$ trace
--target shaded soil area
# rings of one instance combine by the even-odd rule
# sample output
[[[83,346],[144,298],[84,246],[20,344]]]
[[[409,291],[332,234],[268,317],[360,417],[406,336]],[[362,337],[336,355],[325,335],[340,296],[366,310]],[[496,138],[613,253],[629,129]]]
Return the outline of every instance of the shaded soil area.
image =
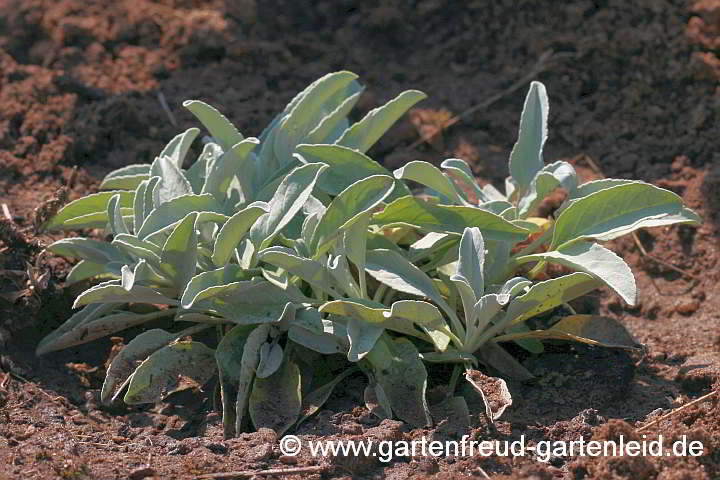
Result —
[[[720,386],[720,298],[719,294],[720,164],[715,152],[720,134],[718,80],[720,73],[720,1],[649,0],[497,1],[394,0],[389,2],[257,0],[117,0],[0,0],[0,204],[6,204],[11,220],[0,220],[0,464],[0,478],[186,478],[212,472],[325,465],[323,472],[298,474],[297,478],[456,478],[486,473],[499,478],[720,479],[720,408],[717,397],[685,409],[639,433],[634,429]],[[604,175],[643,179],[677,192],[706,219],[703,227],[658,228],[612,242],[636,274],[642,303],[630,309],[607,292],[598,292],[573,305],[580,312],[598,312],[619,318],[648,349],[644,355],[552,344],[547,354],[522,360],[538,379],[533,384],[510,384],[515,402],[492,432],[483,423],[480,404],[471,404],[471,427],[443,418],[434,429],[411,430],[401,422],[376,419],[362,407],[363,376],[354,376],[340,386],[323,409],[296,432],[303,440],[458,438],[540,441],[658,437],[701,441],[706,449],[701,457],[573,457],[556,454],[546,463],[530,457],[404,457],[385,464],[377,457],[317,459],[305,451],[293,458],[281,456],[274,433],[262,431],[223,441],[219,414],[213,407],[212,384],[204,392],[186,391],[159,405],[140,408],[103,407],[97,402],[111,343],[108,339],[35,359],[33,352],[38,340],[68,317],[74,293],[63,288],[68,262],[38,253],[54,238],[34,231],[34,224],[66,201],[94,191],[105,172],[128,164],[150,162],[170,138],[195,122],[181,107],[182,100],[199,98],[217,107],[247,135],[256,135],[299,89],[330,70],[350,69],[369,87],[358,108],[358,116],[407,88],[423,89],[430,96],[373,148],[371,156],[393,168],[416,158],[438,163],[451,156],[466,159],[481,180],[502,184],[527,84],[508,94],[506,90],[534,68],[549,91],[551,110],[546,160],[570,159],[587,180]],[[410,148],[427,128],[478,106],[432,142]],[[447,372],[431,372],[431,386],[440,397]]]

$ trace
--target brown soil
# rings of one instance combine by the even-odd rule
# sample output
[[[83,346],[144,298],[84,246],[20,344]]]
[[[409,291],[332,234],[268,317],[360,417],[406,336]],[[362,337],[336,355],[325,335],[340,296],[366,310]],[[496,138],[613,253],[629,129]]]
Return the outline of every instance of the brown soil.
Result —
[[[551,99],[551,132],[545,159],[572,158],[580,171],[592,178],[591,158],[607,175],[644,179],[677,192],[706,219],[700,228],[667,228],[641,232],[637,237],[649,254],[689,273],[689,277],[643,255],[631,237],[614,244],[635,271],[643,301],[632,309],[604,291],[575,304],[580,312],[598,312],[619,318],[648,349],[643,357],[586,347],[552,346],[547,354],[523,362],[540,380],[532,385],[510,385],[514,401],[492,434],[482,423],[479,404],[473,406],[472,439],[559,440],[641,438],[634,428],[720,386],[720,298],[719,294],[720,166],[715,153],[719,136],[720,1],[702,0],[694,4],[678,0],[577,0],[562,2],[395,0],[390,2],[257,0],[116,0],[0,0],[0,204],[6,204],[14,220],[0,223],[0,425],[0,478],[187,478],[207,472],[328,465],[328,469],[312,478],[459,478],[486,472],[499,478],[720,479],[720,405],[716,398],[687,409],[641,433],[702,441],[706,449],[701,457],[639,457],[575,458],[556,455],[546,464],[531,458],[403,458],[384,465],[377,457],[318,460],[305,452],[294,459],[281,457],[274,434],[266,430],[226,441],[209,393],[185,392],[155,407],[106,409],[96,402],[112,343],[106,340],[35,359],[36,341],[68,317],[74,292],[62,289],[69,263],[37,254],[53,238],[32,233],[36,207],[50,214],[68,188],[70,200],[92,191],[107,171],[131,163],[148,162],[177,131],[195,123],[179,105],[183,99],[200,98],[220,108],[244,133],[257,134],[300,88],[326,72],[344,68],[357,72],[369,89],[359,109],[363,112],[409,87],[424,90],[431,97],[372,150],[372,156],[394,167],[410,159],[440,160],[453,156],[468,160],[480,178],[498,183],[504,177],[522,103],[522,90],[473,113],[428,145],[407,149],[428,125],[464,111],[499,93],[527,73],[546,49],[558,54],[536,77],[546,83]],[[342,384],[319,414],[299,427],[300,438],[458,439],[468,428],[448,420],[429,430],[411,430],[399,421],[379,421],[361,408],[364,379],[359,375]],[[432,387],[444,383],[444,372],[431,372]],[[171,115],[161,108],[160,96],[169,103]]]

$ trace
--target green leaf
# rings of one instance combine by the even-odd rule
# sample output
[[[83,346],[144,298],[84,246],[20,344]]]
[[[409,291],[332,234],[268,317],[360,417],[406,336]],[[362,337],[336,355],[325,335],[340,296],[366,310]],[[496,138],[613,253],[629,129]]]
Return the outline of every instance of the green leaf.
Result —
[[[324,404],[330,396],[335,387],[346,378],[358,370],[354,368],[348,368],[338,375],[332,380],[317,388],[312,391],[302,399],[302,405],[300,415],[300,417],[295,425],[296,428],[303,422],[319,410]]]
[[[189,214],[176,226],[164,245],[161,252],[161,265],[162,273],[166,275],[180,291],[183,291],[190,280],[195,275],[197,260],[197,252],[198,240],[195,228],[195,222],[197,218],[197,213]]]
[[[363,298],[367,297],[367,291],[365,271],[367,244],[367,230],[371,216],[371,212],[366,212],[355,222],[345,230],[343,240],[343,248],[349,260],[354,263],[357,268],[360,285],[360,294]]]
[[[439,305],[445,305],[445,301],[429,277],[397,252],[390,250],[379,249],[367,251],[366,271],[377,280],[398,291],[423,297],[427,297]]]
[[[595,289],[602,283],[593,276],[586,273],[578,272],[536,283],[524,294],[513,299],[508,308],[506,316],[513,324],[520,323],[534,316],[568,302]]]
[[[446,174],[458,188],[466,200],[471,204],[476,205],[480,203],[484,203],[490,201],[490,199],[477,184],[473,172],[465,161],[461,159],[447,159],[440,163]]]
[[[116,262],[98,263],[87,260],[80,260],[71,270],[66,277],[64,282],[66,286],[91,278],[102,276],[107,276],[113,278],[119,277],[120,268],[125,264],[122,262]]]
[[[330,166],[318,179],[318,187],[334,197],[351,185],[370,176],[378,175],[393,176],[386,168],[359,151],[339,145],[315,145],[301,144],[296,148],[306,162],[321,162]],[[402,182],[395,182],[396,186],[393,194],[400,192],[405,196],[411,193]]]
[[[364,153],[377,142],[382,135],[403,115],[414,105],[428,96],[418,90],[409,90],[402,93],[382,106],[372,110],[362,119],[348,128],[336,142],[337,144],[357,150]]]
[[[215,265],[220,266],[225,265],[230,259],[234,250],[239,244],[245,234],[259,217],[268,211],[269,205],[259,202],[254,202],[233,215],[220,229],[215,240],[212,260]]]
[[[113,261],[126,263],[130,263],[130,258],[116,247],[106,242],[86,238],[74,237],[59,240],[47,247],[47,251],[69,258],[79,258],[102,264]]]
[[[288,336],[292,341],[304,346],[319,353],[327,355],[346,352],[349,345],[346,327],[336,322],[322,319],[320,313],[315,308],[303,308],[298,310],[288,332]]]
[[[57,214],[44,225],[44,229],[51,230],[77,229],[86,227],[101,228],[105,226],[107,222],[107,208],[109,200],[116,195],[120,195],[119,204],[120,207],[132,207],[134,192],[119,190],[112,190],[89,195],[69,203],[59,210]],[[89,221],[78,222],[77,220],[87,216],[93,216]]]
[[[153,234],[171,227],[191,213],[206,211],[222,213],[223,209],[211,194],[196,195],[192,194],[178,197],[155,208],[145,220],[137,233],[137,237],[142,240]]]
[[[305,139],[306,143],[319,144],[336,141],[348,127],[347,116],[357,102],[364,89],[356,82],[352,82],[346,91],[349,95],[330,113],[324,117],[313,130],[309,132]]]
[[[552,249],[566,243],[585,239],[610,240],[629,233],[640,228],[683,223],[697,224],[700,220],[696,214],[683,206],[682,198],[670,191],[640,181],[619,185],[601,190],[579,199],[566,208],[557,218],[551,248]]]
[[[158,187],[158,196],[160,205],[180,196],[192,194],[192,187],[179,168],[173,162],[169,157],[157,157],[151,166],[150,173],[151,176],[157,176],[162,179]]]
[[[180,170],[183,166],[184,160],[192,143],[200,132],[199,128],[191,127],[184,132],[177,135],[167,144],[160,154],[160,157],[169,157],[175,166]]]
[[[396,200],[386,206],[384,211],[374,214],[371,224],[386,228],[400,226],[412,226],[428,231],[446,233],[462,234],[466,227],[478,227],[481,231],[485,240],[495,240],[517,242],[525,240],[529,234],[527,230],[512,224],[498,215],[472,207],[434,205],[414,197],[408,196]]]
[[[182,295],[181,302],[182,307],[187,309],[192,307],[197,302],[215,296],[226,290],[226,288],[246,278],[239,266],[234,264],[227,264],[226,266],[210,271],[206,271],[194,276],[187,284]]]
[[[121,168],[107,174],[101,183],[98,189],[105,190],[135,190],[140,183],[149,178],[150,164],[133,164]]]
[[[337,239],[350,227],[362,218],[365,213],[370,211],[389,195],[393,187],[393,178],[386,176],[376,175],[357,182],[352,185],[335,197],[321,217],[314,232],[310,249],[316,255],[326,252]]]
[[[635,350],[640,349],[640,345],[636,342],[622,324],[611,318],[598,315],[571,315],[563,318],[549,329],[507,334],[496,337],[492,340],[496,342],[516,341],[522,339],[555,339],[576,341],[597,346]]]
[[[215,374],[216,366],[214,351],[201,343],[192,341],[175,343],[162,348],[150,355],[134,372],[124,399],[126,404],[152,403],[162,400],[177,389],[180,385],[181,378],[191,380],[194,384],[202,386]]]
[[[300,210],[309,197],[320,174],[328,167],[323,164],[315,163],[301,166],[294,169],[282,180],[269,204],[270,210],[256,221],[250,229],[250,237],[257,250],[263,249],[269,245],[276,234],[280,232]]]
[[[114,235],[130,233],[123,218],[120,207],[120,196],[116,194],[109,200],[107,213],[108,217],[108,221],[110,228],[110,233]]]
[[[233,145],[241,142],[244,138],[231,122],[215,108],[199,100],[189,100],[183,102],[183,106],[192,112],[196,117],[205,127],[216,142],[221,145],[224,151],[231,149]]]
[[[134,192],[133,207],[133,232],[137,233],[145,219],[145,197],[150,181],[148,180],[143,180],[138,185]]]
[[[228,191],[234,178],[237,178],[241,187],[244,201],[248,199],[252,193],[251,188],[251,180],[248,169],[251,168],[250,163],[252,150],[259,144],[259,140],[253,137],[249,137],[234,145],[217,159],[210,168],[202,188],[202,193],[212,193],[218,201],[222,203],[226,201],[228,197]]]
[[[315,81],[307,88],[302,96],[278,125],[273,141],[273,148],[275,157],[279,162],[278,167],[282,167],[284,163],[291,159],[297,145],[303,142],[307,136],[329,112],[325,106],[338,92],[342,92],[347,86],[357,78],[356,74],[346,71],[341,71],[328,74]],[[337,105],[332,102],[332,109]]]
[[[46,336],[41,340],[36,348],[36,355],[42,355],[54,350],[52,346],[56,340],[68,332],[105,314],[116,308],[120,304],[114,303],[98,303],[96,304],[88,305],[76,312],[58,328]]]
[[[634,277],[628,265],[612,251],[596,243],[581,241],[564,246],[555,251],[551,251],[520,257],[516,260],[523,263],[527,261],[545,261],[560,264],[579,271],[591,274],[611,288],[629,304],[634,306],[637,296],[637,292]]]
[[[484,293],[484,275],[485,247],[482,235],[478,227],[465,229],[462,236],[459,247],[459,253],[456,273],[449,278],[457,287],[461,297],[466,315],[466,323],[468,323],[467,315],[472,311],[473,306]]]
[[[533,211],[544,198],[557,188],[563,188],[571,193],[577,186],[577,176],[574,168],[570,163],[559,161],[548,165],[542,168],[533,179],[526,193],[520,200],[518,206],[518,214],[520,218],[524,218]]]
[[[184,174],[190,183],[194,194],[200,194],[205,183],[208,171],[223,153],[222,147],[215,143],[211,142],[206,144],[198,158]]]
[[[219,343],[215,352],[215,357],[218,368],[223,408],[223,429],[225,438],[232,438],[239,432],[236,428],[237,417],[236,406],[241,380],[246,384],[244,390],[247,394],[249,385],[252,381],[252,370],[248,372],[243,370],[243,357],[246,344],[251,333],[256,327],[252,325],[237,325],[225,334]]]
[[[261,345],[259,352],[260,358],[256,371],[256,378],[267,378],[277,371],[283,362],[284,354],[282,347],[279,344],[266,342]]]
[[[337,292],[333,291],[336,283],[329,269],[320,262],[299,256],[292,250],[285,247],[270,247],[260,252],[258,255],[259,260],[281,268],[293,275],[298,276],[310,284],[331,295],[337,296]]]
[[[129,254],[147,261],[150,265],[159,270],[161,265],[161,249],[152,243],[147,241],[140,240],[135,236],[127,234],[119,234],[113,238],[111,244]]]
[[[442,352],[447,349],[451,339],[451,332],[443,316],[436,306],[427,302],[410,300],[401,300],[393,303],[389,312],[386,312],[382,315],[391,320],[403,319],[411,321],[415,324],[428,335],[437,349]],[[393,326],[387,322],[384,324],[386,329],[396,330]]]
[[[354,317],[349,317],[347,323],[347,332],[349,343],[349,347],[347,355],[348,361],[353,362],[357,362],[364,358],[373,348],[378,340],[384,332],[383,327],[360,320]]]
[[[378,342],[378,348],[373,349],[366,358],[373,367],[373,372],[377,383],[381,386],[389,401],[393,412],[400,418],[414,427],[420,428],[432,425],[432,421],[425,396],[427,387],[427,373],[417,350],[411,342],[403,338],[392,339],[384,338]]]
[[[411,180],[426,186],[440,193],[456,204],[462,204],[463,202],[459,196],[451,180],[446,176],[436,167],[428,162],[420,161],[411,161],[401,168],[397,169],[393,173],[396,179]]]
[[[296,364],[290,361],[285,361],[281,368],[268,378],[255,378],[249,402],[249,410],[250,416],[256,429],[263,428],[269,428],[275,431],[280,437],[299,419],[302,403],[300,370]]]
[[[173,305],[177,305],[179,301],[167,297],[161,292],[155,289],[138,285],[134,285],[130,291],[125,289],[115,281],[104,282],[90,288],[79,295],[75,300],[73,307],[74,308],[92,303],[106,303],[110,302],[125,303],[143,303]]]
[[[259,325],[252,330],[243,346],[240,369],[238,371],[237,395],[235,405],[235,429],[238,435],[242,431],[243,423],[248,406],[255,376],[255,372],[259,362],[259,350],[261,345],[267,340],[270,330],[269,325]],[[228,346],[230,347],[234,344],[238,344],[238,340],[231,340],[232,344]],[[241,332],[237,332],[238,337]]]
[[[136,368],[138,363],[145,359],[151,354],[169,343],[176,337],[176,335],[161,329],[152,329],[141,333],[135,337],[115,355],[107,371],[101,393],[101,401],[108,404],[110,399],[122,390],[122,386],[131,375]]]
[[[541,82],[533,81],[526,97],[520,123],[517,142],[514,146],[510,156],[509,165],[510,173],[513,179],[519,186],[523,190],[527,189],[538,171],[542,169],[544,164],[542,154],[543,147],[547,137],[548,99],[545,87]]]

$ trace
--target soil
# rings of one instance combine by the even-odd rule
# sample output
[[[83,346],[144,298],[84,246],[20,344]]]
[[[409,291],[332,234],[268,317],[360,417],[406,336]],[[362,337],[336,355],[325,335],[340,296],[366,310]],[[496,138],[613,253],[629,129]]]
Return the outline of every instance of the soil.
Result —
[[[720,1],[640,0],[577,0],[558,2],[399,0],[388,1],[194,0],[0,0],[0,204],[6,205],[12,219],[0,222],[0,463],[0,478],[189,478],[202,473],[325,465],[321,473],[296,474],[296,478],[457,478],[486,473],[497,478],[720,479],[720,403],[717,396],[683,410],[639,433],[636,428],[720,387],[720,251],[720,163],[715,153],[720,132]],[[341,384],[323,409],[295,432],[303,439],[453,439],[467,433],[474,439],[576,440],[657,437],[703,441],[701,457],[574,457],[557,454],[545,464],[532,457],[411,457],[384,463],[377,457],[314,459],[305,451],[295,458],[280,456],[274,432],[262,431],[223,441],[219,412],[213,409],[212,390],[183,392],[158,405],[139,408],[100,406],[97,400],[112,342],[105,340],[36,358],[33,353],[38,340],[69,317],[74,292],[62,286],[70,263],[38,253],[57,236],[35,233],[34,222],[52,213],[64,201],[95,191],[104,173],[124,165],[151,161],[171,137],[195,122],[180,102],[198,97],[222,110],[245,134],[256,135],[298,90],[319,76],[338,69],[354,70],[368,87],[358,115],[408,88],[420,88],[430,96],[369,153],[392,168],[414,158],[436,162],[453,156],[467,160],[482,181],[503,182],[526,86],[474,111],[431,142],[410,148],[428,126],[482,104],[526,75],[548,49],[555,53],[534,77],[546,83],[552,105],[546,160],[570,159],[587,179],[603,174],[650,181],[676,192],[706,220],[702,226],[652,229],[612,243],[636,273],[642,303],[631,308],[603,290],[573,305],[581,312],[596,312],[618,318],[646,348],[644,355],[554,344],[547,354],[523,360],[539,380],[531,384],[510,384],[514,402],[492,431],[483,423],[480,404],[471,405],[471,427],[446,419],[432,429],[411,429],[402,422],[376,419],[362,406],[363,376],[353,376]],[[431,386],[440,390],[448,372],[431,372]]]

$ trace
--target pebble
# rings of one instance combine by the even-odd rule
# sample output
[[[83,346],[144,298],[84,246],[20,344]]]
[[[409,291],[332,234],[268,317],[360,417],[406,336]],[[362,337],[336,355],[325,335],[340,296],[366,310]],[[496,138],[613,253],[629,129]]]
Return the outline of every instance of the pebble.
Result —
[[[700,302],[697,300],[684,300],[679,302],[675,306],[675,311],[683,315],[689,315],[695,313],[700,307]]]

